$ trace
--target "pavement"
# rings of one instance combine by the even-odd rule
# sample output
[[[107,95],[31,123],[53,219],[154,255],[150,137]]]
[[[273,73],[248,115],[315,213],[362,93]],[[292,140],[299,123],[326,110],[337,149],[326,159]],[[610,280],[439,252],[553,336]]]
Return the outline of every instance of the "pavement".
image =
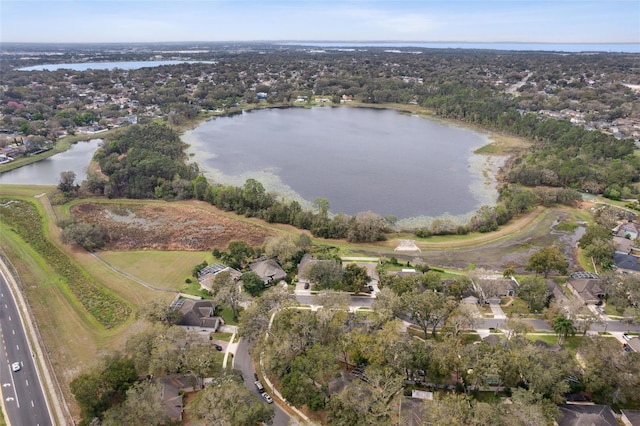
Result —
[[[5,354],[14,356],[10,361],[20,360],[22,367],[20,378],[17,374],[8,373],[12,383],[6,381],[3,373],[0,378],[3,383],[2,388],[2,408],[6,415],[5,419],[8,425],[29,424],[55,424],[59,421],[66,423],[70,416],[68,409],[63,398],[55,391],[60,389],[53,373],[49,368],[48,355],[42,346],[42,339],[30,315],[28,305],[20,289],[4,259],[0,256],[0,280],[5,288],[2,292],[4,307],[2,314],[8,316],[2,320],[2,328],[3,344],[9,344],[10,340],[15,348],[5,348]],[[17,325],[11,325],[12,317]],[[16,413],[20,413],[17,418],[21,421],[16,422]],[[19,405],[22,397],[22,407]],[[12,407],[15,401],[16,407]]]

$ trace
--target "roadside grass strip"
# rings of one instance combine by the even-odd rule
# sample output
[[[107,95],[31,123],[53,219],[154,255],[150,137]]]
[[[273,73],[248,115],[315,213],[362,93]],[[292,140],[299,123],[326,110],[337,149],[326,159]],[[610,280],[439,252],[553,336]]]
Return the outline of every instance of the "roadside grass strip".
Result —
[[[90,278],[63,253],[44,237],[43,230],[43,220],[36,207],[30,202],[21,200],[8,204],[9,199],[0,199],[0,220],[10,227],[23,241],[29,245],[65,280],[66,284],[76,298],[95,319],[106,328],[113,328],[123,323],[131,314],[131,308],[126,303],[107,291]]]

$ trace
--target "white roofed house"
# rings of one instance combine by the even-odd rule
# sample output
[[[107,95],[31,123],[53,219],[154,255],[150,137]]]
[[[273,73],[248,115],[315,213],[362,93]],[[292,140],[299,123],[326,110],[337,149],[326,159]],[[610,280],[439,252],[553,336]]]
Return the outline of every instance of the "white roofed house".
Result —
[[[613,230],[613,234],[616,236],[628,239],[633,240],[637,239],[640,234],[640,226],[632,222],[625,222],[616,226]]]

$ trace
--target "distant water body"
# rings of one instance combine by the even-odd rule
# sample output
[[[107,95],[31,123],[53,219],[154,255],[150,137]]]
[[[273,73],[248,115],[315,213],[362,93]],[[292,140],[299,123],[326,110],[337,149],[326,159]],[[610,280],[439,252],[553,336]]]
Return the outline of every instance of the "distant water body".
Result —
[[[76,183],[80,183],[87,178],[87,169],[94,154],[103,139],[91,139],[93,140],[77,142],[68,150],[32,164],[26,165],[6,172],[0,173],[0,184],[53,185],[57,185],[60,180],[60,173],[66,171],[73,171],[76,175]]]
[[[537,51],[560,52],[576,53],[583,52],[640,53],[640,43],[598,44],[566,44],[544,43],[463,43],[443,42],[441,43],[401,42],[289,42],[281,44],[292,46],[306,46],[333,49],[365,49],[368,47],[396,49],[397,48],[418,48],[441,49],[463,49],[517,51]]]
[[[117,69],[130,70],[167,65],[174,65],[186,63],[216,63],[211,61],[189,61],[168,60],[164,61],[141,61],[119,62],[103,62],[81,63],[51,64],[38,65],[29,67],[19,68],[18,71],[55,71],[61,69],[69,69],[75,71],[85,71],[90,69],[97,70],[110,70]]]

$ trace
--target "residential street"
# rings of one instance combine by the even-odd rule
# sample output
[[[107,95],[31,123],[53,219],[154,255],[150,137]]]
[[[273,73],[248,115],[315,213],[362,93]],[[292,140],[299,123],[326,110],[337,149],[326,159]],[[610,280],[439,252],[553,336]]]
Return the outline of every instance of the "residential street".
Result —
[[[253,363],[248,351],[248,345],[245,341],[241,339],[238,344],[233,360],[233,367],[241,371],[244,379],[244,385],[256,395],[260,398],[260,395],[254,383],[255,381],[254,375],[255,371],[253,367]],[[289,424],[290,416],[278,406],[278,404],[274,399],[274,404],[272,404],[275,410],[275,414],[272,425],[277,426],[288,426]],[[271,393],[269,389],[267,389],[267,393]]]

